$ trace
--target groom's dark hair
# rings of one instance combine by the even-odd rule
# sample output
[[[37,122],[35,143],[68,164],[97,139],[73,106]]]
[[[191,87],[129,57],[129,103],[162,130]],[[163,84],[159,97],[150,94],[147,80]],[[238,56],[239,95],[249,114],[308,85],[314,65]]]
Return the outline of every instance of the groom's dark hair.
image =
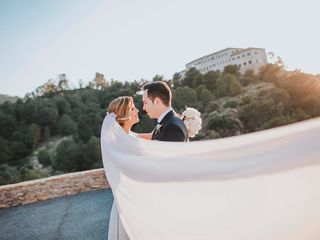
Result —
[[[157,96],[161,100],[164,105],[168,106],[171,104],[171,100],[172,96],[171,90],[167,83],[163,81],[156,81],[147,84],[143,86],[143,90],[147,90],[148,99],[149,97],[152,101],[152,103]]]

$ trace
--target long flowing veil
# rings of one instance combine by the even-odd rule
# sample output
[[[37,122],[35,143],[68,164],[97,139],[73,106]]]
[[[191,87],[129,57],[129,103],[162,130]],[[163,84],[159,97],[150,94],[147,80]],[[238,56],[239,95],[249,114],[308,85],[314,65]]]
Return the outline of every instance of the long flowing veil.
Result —
[[[296,240],[300,239],[319,240],[320,236],[320,119],[314,119],[277,128],[228,138],[213,140],[183,143],[147,141],[135,138],[125,133],[116,121],[113,114],[108,114],[104,120],[101,133],[101,141],[102,155],[105,172],[112,189],[122,222],[131,240],[211,240],[215,239],[224,240]]]

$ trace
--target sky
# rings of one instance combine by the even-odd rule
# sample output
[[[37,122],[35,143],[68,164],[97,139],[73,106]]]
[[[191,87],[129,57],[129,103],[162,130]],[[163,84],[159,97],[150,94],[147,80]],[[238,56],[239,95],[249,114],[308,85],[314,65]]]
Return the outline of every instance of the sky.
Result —
[[[71,0],[0,0],[0,94],[22,97],[50,79],[57,79],[58,75],[64,73],[75,88],[81,78],[85,84],[93,79],[96,72],[103,73],[107,80],[133,81],[143,79],[152,79],[156,74],[163,75],[166,79],[171,78],[174,73],[185,69],[185,64],[195,59],[229,47],[245,48],[250,47],[266,48],[266,52],[273,52],[276,56],[280,56],[288,70],[299,69],[308,73],[319,74],[320,38],[319,24],[320,20],[319,7],[316,0],[293,0],[289,1],[273,0],[226,0],[222,1],[212,0]]]

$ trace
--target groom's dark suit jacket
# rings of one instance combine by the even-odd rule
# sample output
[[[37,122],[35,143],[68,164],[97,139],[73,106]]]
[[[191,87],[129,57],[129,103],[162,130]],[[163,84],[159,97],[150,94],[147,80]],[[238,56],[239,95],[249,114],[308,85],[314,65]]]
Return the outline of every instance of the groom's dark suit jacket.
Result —
[[[157,130],[157,129],[154,130],[152,136],[152,140],[167,141],[179,141],[183,142],[188,141],[188,133],[186,128],[182,120],[171,110],[171,111],[167,113],[161,121],[160,123],[161,127]]]

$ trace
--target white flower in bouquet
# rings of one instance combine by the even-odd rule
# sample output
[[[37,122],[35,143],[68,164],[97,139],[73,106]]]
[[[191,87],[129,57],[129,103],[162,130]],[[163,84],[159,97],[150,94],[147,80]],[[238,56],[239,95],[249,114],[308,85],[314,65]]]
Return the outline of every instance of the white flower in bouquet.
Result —
[[[186,107],[186,109],[182,114],[182,119],[188,131],[188,134],[190,138],[191,138],[195,137],[196,133],[197,135],[202,126],[201,125],[202,123],[201,114],[198,110],[194,108]]]

